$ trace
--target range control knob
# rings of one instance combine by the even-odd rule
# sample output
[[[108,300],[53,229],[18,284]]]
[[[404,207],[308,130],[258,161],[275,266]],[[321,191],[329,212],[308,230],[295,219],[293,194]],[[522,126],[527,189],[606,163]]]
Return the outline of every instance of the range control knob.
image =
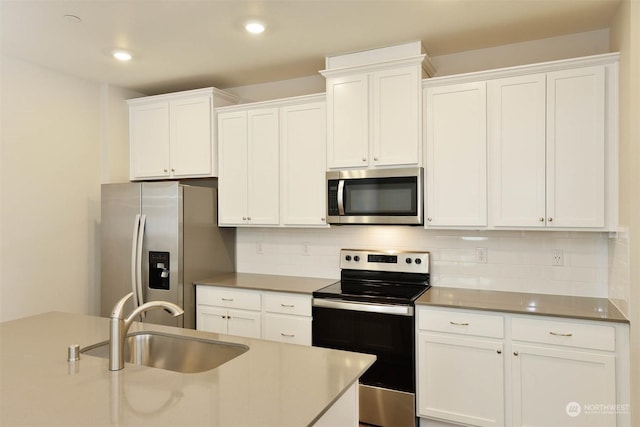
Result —
[[[420,258],[416,258],[415,261],[415,263],[419,265],[420,263],[421,265],[422,261]]]
[[[350,255],[346,255],[345,258],[346,261],[351,261],[351,257]]]
[[[412,259],[408,257],[405,259],[405,261],[407,264],[411,264],[412,263]]]
[[[354,261],[358,262],[360,261],[360,257],[357,255],[353,257]]]

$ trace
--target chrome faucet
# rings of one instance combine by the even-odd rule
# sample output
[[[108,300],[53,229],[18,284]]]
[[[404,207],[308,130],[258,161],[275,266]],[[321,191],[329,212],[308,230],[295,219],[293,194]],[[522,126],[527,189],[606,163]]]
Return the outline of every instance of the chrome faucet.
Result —
[[[134,293],[129,293],[114,305],[110,320],[110,345],[109,370],[114,371],[120,370],[124,368],[124,348],[126,335],[134,319],[145,311],[158,308],[162,308],[167,310],[175,317],[181,315],[185,312],[177,305],[166,301],[151,301],[143,304],[133,310],[129,316],[125,319],[123,314],[124,306],[128,299],[132,297]]]

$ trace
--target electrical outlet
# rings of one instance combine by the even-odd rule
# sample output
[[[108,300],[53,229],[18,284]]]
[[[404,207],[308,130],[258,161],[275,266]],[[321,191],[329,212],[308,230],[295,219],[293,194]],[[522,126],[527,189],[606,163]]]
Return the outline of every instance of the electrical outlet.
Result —
[[[476,248],[476,263],[487,264],[488,252],[487,248]]]
[[[309,256],[310,254],[310,243],[306,242],[303,242],[302,245],[302,255],[305,256]]]
[[[564,264],[564,257],[563,250],[557,249],[553,251],[552,264],[552,266],[563,266]]]
[[[263,245],[260,241],[256,243],[256,254],[263,254]]]

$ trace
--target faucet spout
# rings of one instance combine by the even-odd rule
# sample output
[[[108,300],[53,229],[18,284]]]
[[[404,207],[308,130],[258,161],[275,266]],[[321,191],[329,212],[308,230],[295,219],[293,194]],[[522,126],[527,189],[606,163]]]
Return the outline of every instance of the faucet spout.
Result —
[[[124,344],[128,330],[136,317],[146,311],[162,308],[168,311],[175,317],[181,315],[185,312],[177,305],[166,301],[150,301],[134,309],[128,317],[124,318],[124,306],[128,299],[132,297],[134,293],[129,293],[116,303],[112,311],[110,322],[110,351],[109,370],[114,371],[120,370],[124,368]]]

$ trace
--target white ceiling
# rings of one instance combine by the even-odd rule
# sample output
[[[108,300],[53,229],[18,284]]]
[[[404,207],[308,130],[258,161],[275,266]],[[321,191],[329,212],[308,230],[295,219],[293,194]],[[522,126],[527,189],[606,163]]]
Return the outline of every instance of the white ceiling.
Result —
[[[421,40],[431,56],[446,54],[609,27],[621,0],[198,0],[44,0],[0,0],[2,51],[7,55],[97,81],[103,81],[149,94],[207,86],[225,88],[312,75],[324,68],[324,56]],[[259,18],[267,24],[267,31],[260,36],[252,36],[243,31],[243,23],[250,18]],[[130,63],[117,63],[108,53],[116,47],[130,49],[136,57]],[[63,17],[68,14],[79,16],[82,21],[76,24]]]

